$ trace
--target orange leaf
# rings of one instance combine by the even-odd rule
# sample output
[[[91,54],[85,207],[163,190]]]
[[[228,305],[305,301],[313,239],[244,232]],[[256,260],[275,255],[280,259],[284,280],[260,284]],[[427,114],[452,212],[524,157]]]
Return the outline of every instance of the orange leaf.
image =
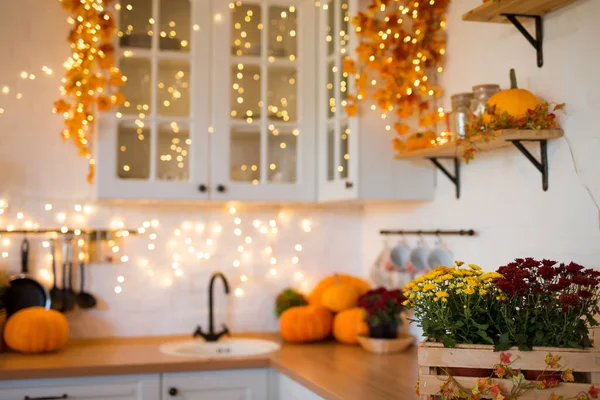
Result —
[[[399,136],[403,136],[407,134],[409,131],[409,127],[407,124],[401,123],[396,123],[394,126],[394,128],[396,132]]]

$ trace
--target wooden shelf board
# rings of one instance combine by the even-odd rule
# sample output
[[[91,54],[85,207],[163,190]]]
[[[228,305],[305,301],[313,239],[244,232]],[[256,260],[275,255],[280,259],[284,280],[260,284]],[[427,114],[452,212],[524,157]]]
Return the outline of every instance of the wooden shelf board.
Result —
[[[574,2],[574,0],[490,0],[463,15],[463,20],[468,21],[484,22],[503,23],[510,22],[501,14],[516,14],[536,16],[542,16]]]
[[[480,149],[486,151],[511,146],[510,140],[521,140],[525,141],[530,140],[553,139],[562,137],[564,133],[561,129],[553,129],[549,130],[504,130],[498,131],[498,137],[485,144],[482,140],[477,142]],[[460,148],[454,144],[449,144],[443,146],[421,149],[403,153],[396,155],[396,158],[401,159],[440,157],[461,157],[462,153]]]

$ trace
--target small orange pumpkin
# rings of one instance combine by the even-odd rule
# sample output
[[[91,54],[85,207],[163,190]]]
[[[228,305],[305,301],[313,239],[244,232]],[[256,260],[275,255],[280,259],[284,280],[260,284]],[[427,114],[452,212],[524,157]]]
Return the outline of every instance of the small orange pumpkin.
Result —
[[[280,332],[285,341],[300,343],[316,341],[325,339],[331,334],[332,326],[332,315],[325,307],[312,305],[301,306],[290,308],[281,314],[280,321]]]
[[[68,339],[69,326],[66,317],[62,314],[54,310],[47,310],[42,307],[29,307],[21,310],[11,316],[6,323],[4,331],[4,339],[8,347],[16,351],[24,353],[38,353],[56,351],[65,345]]]
[[[322,298],[325,290],[333,286],[338,282],[344,284],[349,284],[353,286],[357,289],[359,296],[364,294],[370,290],[371,285],[366,280],[346,274],[335,274],[322,279],[313,290],[310,294],[308,298],[310,304],[323,305]]]
[[[506,90],[503,90],[493,95],[487,102],[488,107],[494,108],[494,113],[497,117],[506,112],[511,116],[519,118],[525,115],[527,111],[535,109],[542,102],[535,95],[527,90],[518,88],[515,70],[511,68],[510,72],[511,88]],[[487,113],[484,116],[484,122],[489,122],[491,118]]]
[[[365,316],[365,310],[361,308],[350,308],[352,309],[345,310],[339,313],[334,317],[333,326],[333,337],[339,342],[347,344],[358,344],[357,336],[362,335],[367,335],[369,330],[368,326],[364,320]]]
[[[360,296],[355,286],[349,283],[341,283],[336,274],[336,284],[326,289],[323,294],[321,303],[332,312],[338,312],[355,307]]]

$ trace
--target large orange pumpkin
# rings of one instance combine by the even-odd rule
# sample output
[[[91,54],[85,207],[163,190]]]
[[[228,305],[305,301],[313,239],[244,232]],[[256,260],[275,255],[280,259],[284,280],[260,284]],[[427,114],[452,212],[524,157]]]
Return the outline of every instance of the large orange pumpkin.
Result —
[[[347,344],[358,344],[357,336],[362,335],[368,335],[368,326],[364,320],[365,316],[365,310],[361,308],[352,308],[339,313],[334,317],[333,326],[333,337],[339,342]]]
[[[54,351],[59,349],[65,345],[68,339],[68,335],[69,329],[67,320],[65,316],[59,312],[52,310],[47,310],[42,307],[31,307],[20,310],[9,318],[5,326],[4,333],[4,339],[8,347],[16,351],[24,353],[38,353]]]
[[[324,306],[333,312],[338,312],[355,307],[360,296],[355,286],[348,283],[342,283],[338,282],[324,291],[321,301]]]
[[[316,341],[325,339],[331,334],[332,326],[332,314],[325,307],[312,305],[289,308],[280,316],[280,332],[285,341],[298,343]]]
[[[322,301],[323,293],[329,288],[333,286],[338,282],[342,284],[349,284],[355,287],[359,295],[363,295],[370,290],[370,285],[367,281],[360,278],[345,274],[335,274],[337,275],[332,275],[325,278],[320,281],[310,294],[308,298],[310,304],[323,305]]]

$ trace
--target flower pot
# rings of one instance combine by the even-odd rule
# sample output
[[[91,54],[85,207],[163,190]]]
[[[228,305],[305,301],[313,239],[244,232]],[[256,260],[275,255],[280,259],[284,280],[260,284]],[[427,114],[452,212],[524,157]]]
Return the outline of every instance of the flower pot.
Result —
[[[394,339],[398,337],[398,322],[396,321],[393,323],[383,324],[379,324],[375,326],[369,326],[369,337],[373,338],[384,339]]]

